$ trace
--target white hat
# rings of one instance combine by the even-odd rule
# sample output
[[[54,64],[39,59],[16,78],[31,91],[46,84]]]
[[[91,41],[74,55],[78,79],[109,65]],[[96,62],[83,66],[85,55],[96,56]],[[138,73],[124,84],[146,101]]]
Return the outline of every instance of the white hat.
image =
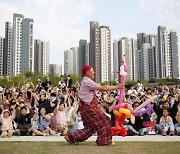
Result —
[[[7,112],[10,114],[10,111],[8,109],[4,109],[6,110],[3,110],[3,115],[6,111]]]

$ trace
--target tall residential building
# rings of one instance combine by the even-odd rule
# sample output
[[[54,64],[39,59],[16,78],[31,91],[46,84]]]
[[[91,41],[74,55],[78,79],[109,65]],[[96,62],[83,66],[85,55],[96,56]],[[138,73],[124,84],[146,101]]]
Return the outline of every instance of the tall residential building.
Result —
[[[149,43],[151,47],[152,46],[155,46],[155,35],[151,34],[150,35],[146,35],[145,38],[145,42],[143,43]]]
[[[179,57],[178,46],[177,33],[175,31],[171,31],[170,34],[170,44],[171,60],[171,68],[172,78],[179,78],[180,74],[179,73],[179,63],[180,65],[179,61]]]
[[[131,49],[132,53],[132,77],[130,77],[133,81],[137,81],[138,79],[138,55],[137,44],[137,40],[133,39],[129,39],[129,44],[131,44],[130,48],[131,47],[130,51]]]
[[[86,63],[85,64],[86,56],[86,50],[87,40],[85,40],[81,39],[79,42],[79,47],[78,58],[79,64],[78,68],[79,66],[78,73],[81,74],[81,69]]]
[[[137,36],[137,49],[140,50],[141,49],[143,44],[147,42],[145,42],[146,34],[147,33],[138,33]]]
[[[98,22],[92,21],[90,23],[90,44],[89,59],[89,63],[94,69],[96,73],[95,76],[95,80],[96,82],[100,82],[101,76],[101,56],[100,35],[100,27]]]
[[[128,49],[125,53],[125,60],[126,64],[128,67],[128,73],[126,77],[126,80],[131,81],[133,80],[133,46],[132,42],[133,44],[132,39],[128,39]]]
[[[4,49],[4,45],[5,39],[2,37],[0,37],[0,76],[4,75],[3,74],[3,57]]]
[[[49,67],[49,73],[54,76],[55,75],[59,76],[59,78],[62,74],[62,66],[60,65],[54,64],[50,64]]]
[[[110,30],[108,26],[101,26],[100,29],[100,45],[101,53],[100,51],[101,58],[100,56],[101,66],[101,74],[100,72],[101,78],[99,79],[103,82],[108,81],[111,79],[111,39]],[[96,73],[98,73],[97,71]]]
[[[22,25],[24,18],[24,16],[20,14],[15,14],[17,13],[13,14],[13,75],[16,75],[21,73],[23,71],[21,70],[22,64],[22,41],[23,25]]]
[[[41,46],[41,40],[37,40],[39,39],[35,40],[34,41],[34,58],[35,56],[34,61],[34,72],[40,74],[42,73],[42,69],[41,71],[42,65],[42,61]]]
[[[77,47],[73,47],[69,50],[71,50],[73,57],[73,70],[72,68],[73,72],[71,73],[79,75],[77,74],[79,74],[78,69],[79,71],[79,61],[77,60],[78,54],[78,52],[79,48]]]
[[[64,53],[64,74],[67,74],[65,75],[69,74],[69,50],[65,50]]]
[[[5,42],[4,57],[3,70],[4,74],[11,75],[13,74],[13,52],[12,48],[13,34],[13,27],[11,23],[9,22],[5,22]]]
[[[138,56],[139,66],[138,64],[139,68],[139,79],[142,80],[149,80],[149,57],[148,50],[150,46],[150,44],[148,43],[144,43],[142,46],[141,50],[138,50]]]
[[[77,47],[73,47],[69,50],[65,50],[64,53],[64,74],[68,75],[71,74],[78,74],[78,66],[77,57],[78,49]]]
[[[33,73],[34,69],[34,48],[33,31],[33,19],[32,19],[27,18],[23,20],[22,25],[23,30],[22,41],[22,59],[21,72],[24,73],[26,71],[32,71]]]
[[[44,75],[48,75],[49,73],[49,42],[47,41],[42,41],[41,44],[41,53],[42,63],[41,68],[43,76]]]
[[[166,27],[162,26],[158,26],[157,36],[156,40],[157,38],[156,45],[156,49],[157,63],[157,73],[156,71],[157,78],[163,78],[162,71],[163,64],[162,64],[163,62],[163,58],[162,60],[163,56],[162,49],[163,51],[162,47],[163,49],[162,42],[162,38],[163,40],[162,35],[162,33],[161,32],[166,30]]]
[[[167,30],[163,30],[160,32],[161,52],[161,65],[160,69],[161,68],[160,72],[161,76],[161,78],[171,78],[171,60],[170,45],[170,39],[169,32],[165,31]]]
[[[111,34],[110,30],[108,26],[99,26],[99,23],[94,21],[91,21],[90,24],[90,44],[89,59],[89,63],[94,69],[96,73],[95,76],[95,81],[98,82],[103,81],[107,81],[111,80]]]
[[[155,56],[156,53],[155,46],[151,46],[148,50],[149,56],[149,77],[150,79],[155,78],[156,78],[156,62],[157,64]]]
[[[158,35],[155,35],[155,56],[156,66],[155,73],[156,75],[155,76],[156,78],[160,78],[160,65],[159,61],[160,57],[159,53],[158,40]]]
[[[85,64],[89,65],[89,49],[90,45],[91,44],[87,43],[85,45]],[[81,69],[80,67],[79,69]]]
[[[119,75],[117,73],[119,70],[119,66],[120,68],[118,61],[119,63],[118,54],[118,50],[119,52],[118,47],[118,41],[116,40],[114,40],[113,45],[113,72],[114,78],[112,78],[116,81],[119,81]]]

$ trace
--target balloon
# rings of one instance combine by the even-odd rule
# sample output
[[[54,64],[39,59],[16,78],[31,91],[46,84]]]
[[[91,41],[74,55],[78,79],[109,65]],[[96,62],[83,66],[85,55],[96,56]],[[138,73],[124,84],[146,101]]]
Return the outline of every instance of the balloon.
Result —
[[[125,114],[122,114],[120,117],[116,118],[115,125],[115,127],[111,127],[111,131],[113,135],[119,135],[123,136],[123,137],[127,135],[127,132],[128,128],[124,126],[123,125],[124,120],[125,118]]]
[[[163,99],[166,100],[167,96],[165,95],[164,94]]]
[[[149,112],[153,107],[153,105],[149,106],[146,110],[142,111],[139,110],[141,109],[150,103],[155,99],[157,98],[157,96],[153,96],[147,100],[138,107],[133,111],[131,107],[127,104],[121,103],[123,102],[123,98],[125,93],[125,91],[124,89],[120,89],[120,92],[118,100],[118,104],[116,105],[115,106],[113,111],[116,116],[115,123],[115,127],[111,127],[111,131],[113,135],[117,135],[126,136],[128,128],[123,125],[125,118],[131,118],[131,122],[134,123],[135,123],[135,115],[137,115]],[[125,60],[122,60],[120,68],[120,71],[118,73],[120,77],[121,83],[124,84],[125,82],[126,77],[128,70],[128,68],[124,61]],[[133,115],[131,114],[131,113],[135,114]]]
[[[113,110],[113,112],[116,116],[120,116],[122,114],[116,110]]]
[[[120,68],[120,71],[118,73],[120,76],[120,80],[122,84],[125,84],[125,81],[128,69],[126,64],[125,64],[124,60],[122,60]],[[119,93],[118,104],[113,108],[116,110],[117,110],[123,106],[121,105],[123,101],[123,98],[125,91],[124,89],[120,89],[120,95]]]
[[[134,110],[133,115],[135,113],[150,103],[158,97],[156,95],[151,97],[143,103]]]
[[[124,108],[120,108],[119,111],[119,113],[123,114],[122,113],[126,115],[125,118],[130,118],[131,112],[130,110]]]
[[[134,115],[137,115],[144,114],[152,110],[154,105],[152,103],[148,108],[144,110],[140,110],[136,112],[134,112]]]
[[[115,135],[119,135],[123,136],[123,137],[127,135],[127,132],[128,128],[123,125],[123,123],[125,119],[125,118],[129,118],[131,114],[131,108],[130,110],[128,104],[122,104],[125,91],[124,89],[120,89],[120,92],[118,100],[118,104],[116,105],[115,106],[113,111],[116,116],[115,125],[115,127],[111,127],[112,134]],[[124,84],[128,69],[124,61],[125,60],[122,60],[120,68],[120,71],[118,73],[120,76],[121,83]]]
[[[112,109],[117,110],[120,108],[123,108],[124,106],[124,104],[118,104]]]

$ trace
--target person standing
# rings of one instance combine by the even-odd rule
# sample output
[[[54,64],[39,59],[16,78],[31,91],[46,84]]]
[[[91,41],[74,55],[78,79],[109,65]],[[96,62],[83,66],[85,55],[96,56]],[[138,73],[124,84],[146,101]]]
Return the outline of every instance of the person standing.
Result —
[[[72,80],[69,74],[66,81],[66,84],[67,88],[72,88]]]
[[[103,112],[97,108],[98,102],[96,95],[96,90],[104,91],[108,91],[120,89],[124,88],[124,85],[120,84],[118,84],[115,86],[103,86],[99,85],[93,81],[95,72],[91,65],[86,65],[81,69],[83,79],[82,79],[80,87],[78,93],[78,95],[80,103],[79,108],[81,116],[83,121],[84,129],[78,130],[74,132],[70,133],[70,132],[66,134],[65,138],[67,142],[71,144],[75,144],[77,142],[82,142],[86,140],[96,132],[98,136],[96,142],[97,145],[112,145],[112,136],[110,128],[111,128],[111,122],[109,117]]]

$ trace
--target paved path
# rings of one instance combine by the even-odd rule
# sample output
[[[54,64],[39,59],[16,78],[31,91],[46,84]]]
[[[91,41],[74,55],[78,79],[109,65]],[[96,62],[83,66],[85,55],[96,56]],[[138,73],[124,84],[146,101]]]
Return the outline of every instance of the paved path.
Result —
[[[152,135],[148,135],[144,136],[128,136],[124,137],[118,136],[113,136],[113,141],[118,141],[122,142],[127,141],[149,141],[158,142],[175,141],[180,141],[180,136],[166,136],[154,135],[156,136]],[[31,141],[35,142],[44,141],[52,141],[56,142],[61,141],[65,141],[64,137],[62,136],[19,136],[21,137],[15,136],[10,137],[12,138],[0,138],[0,142],[3,141]],[[98,136],[94,136],[90,137],[87,141],[95,141],[97,137]]]

